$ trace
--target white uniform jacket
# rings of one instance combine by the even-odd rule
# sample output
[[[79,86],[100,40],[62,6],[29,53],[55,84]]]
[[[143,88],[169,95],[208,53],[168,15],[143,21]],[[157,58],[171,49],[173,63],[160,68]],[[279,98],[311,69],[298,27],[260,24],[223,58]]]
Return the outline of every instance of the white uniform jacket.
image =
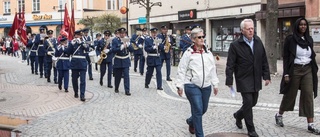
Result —
[[[211,85],[215,88],[219,87],[218,86],[219,80],[217,76],[217,72],[214,57],[210,51],[199,53],[194,52],[194,50],[190,46],[185,52],[180,60],[178,68],[177,75],[176,84],[177,88],[182,89],[184,88],[184,84],[194,84],[200,87],[201,88],[207,87]]]

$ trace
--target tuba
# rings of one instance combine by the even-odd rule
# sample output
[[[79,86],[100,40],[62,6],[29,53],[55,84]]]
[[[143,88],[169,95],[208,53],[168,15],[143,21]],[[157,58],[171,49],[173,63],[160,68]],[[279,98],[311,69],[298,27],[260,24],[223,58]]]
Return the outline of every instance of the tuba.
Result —
[[[165,44],[166,48],[164,49],[165,51],[165,53],[167,53],[171,50],[170,49],[171,46],[170,41],[168,34],[165,39]]]

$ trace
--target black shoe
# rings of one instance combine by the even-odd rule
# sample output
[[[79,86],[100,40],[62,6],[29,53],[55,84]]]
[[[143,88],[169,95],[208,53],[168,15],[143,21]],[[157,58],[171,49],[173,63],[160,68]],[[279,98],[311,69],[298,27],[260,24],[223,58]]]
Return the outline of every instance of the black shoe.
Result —
[[[103,82],[104,81],[100,80],[100,85],[103,86]]]
[[[31,73],[34,74],[34,72]]]
[[[259,135],[254,131],[250,131],[252,132],[248,132],[248,136],[251,137],[259,137]]]
[[[145,88],[149,88],[149,86],[147,85],[145,85]]]
[[[320,135],[320,133],[319,129],[317,129],[313,124],[312,126],[308,126],[308,131],[316,135]]]
[[[54,81],[54,84],[58,84],[58,82],[56,81]]]
[[[164,90],[162,89],[164,88],[161,87],[157,88],[157,90]]]
[[[126,92],[125,95],[130,96],[131,96],[131,93],[130,92]]]
[[[134,68],[134,72],[137,72],[136,68],[135,70]]]
[[[85,100],[86,102],[86,100],[83,96],[80,100],[84,102]]]
[[[38,75],[37,71],[36,73],[35,71],[35,75]]]
[[[143,73],[140,73],[141,76],[143,76]]]
[[[168,79],[166,80],[168,81],[172,81],[172,79],[170,78]]]
[[[62,86],[60,85],[58,85],[59,90],[62,90]]]
[[[74,97],[77,98],[80,96],[78,94],[74,94]]]
[[[40,78],[43,78],[43,75],[40,75]]]
[[[115,93],[119,93],[119,90],[117,89],[116,88]]]
[[[236,126],[240,129],[244,128],[243,127],[241,119],[238,119],[236,115],[236,113],[233,114],[233,115],[236,120]]]
[[[46,76],[45,74],[45,78],[48,78],[47,74]]]
[[[113,86],[111,85],[106,86],[109,88],[113,88]]]
[[[66,88],[65,91],[66,93],[69,92]]]
[[[195,134],[195,129],[192,125],[188,123],[188,119],[187,118],[186,122],[189,126],[189,128],[188,129],[191,134]]]
[[[47,82],[51,82],[51,80],[49,79],[47,79]]]
[[[89,78],[89,80],[93,80],[93,78]]]
[[[282,118],[284,117],[280,116],[277,116],[277,114],[275,115],[276,125],[277,125],[281,127],[283,127],[284,126]]]

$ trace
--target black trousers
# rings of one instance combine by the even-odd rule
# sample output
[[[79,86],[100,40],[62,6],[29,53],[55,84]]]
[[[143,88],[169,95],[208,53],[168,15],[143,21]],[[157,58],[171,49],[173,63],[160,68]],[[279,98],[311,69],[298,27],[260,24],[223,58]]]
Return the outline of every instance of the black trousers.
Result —
[[[44,70],[44,56],[38,56],[38,60],[39,66],[40,76],[43,76]]]
[[[255,129],[253,121],[253,113],[252,108],[257,104],[259,92],[250,92],[248,93],[241,93],[242,98],[243,100],[243,104],[241,108],[236,112],[236,117],[240,119],[244,119],[245,121],[246,126],[249,133],[250,132],[255,131]]]

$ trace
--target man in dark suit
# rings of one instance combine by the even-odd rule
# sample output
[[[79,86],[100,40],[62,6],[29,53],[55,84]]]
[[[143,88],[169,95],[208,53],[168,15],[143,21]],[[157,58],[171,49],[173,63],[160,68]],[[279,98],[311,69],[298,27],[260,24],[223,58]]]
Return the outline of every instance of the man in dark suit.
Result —
[[[192,44],[191,36],[189,35],[191,35],[191,31],[192,27],[190,26],[186,26],[185,29],[186,34],[185,34],[181,37],[180,44],[180,49],[182,50],[183,54]]]
[[[111,45],[112,44],[107,42],[109,38],[109,40],[111,40],[110,35],[111,37],[111,31],[108,30],[104,31],[104,38],[100,40],[100,44],[98,46],[99,51],[100,49],[100,53],[103,52],[108,56],[104,59],[102,61],[100,65],[100,84],[102,87],[103,83],[103,78],[106,73],[107,68],[108,69],[107,78],[107,85],[109,88],[113,88],[112,83],[111,85],[112,74],[113,66],[112,61],[114,56],[112,50]]]
[[[39,64],[40,78],[42,78],[45,72],[45,76],[46,76],[46,71],[45,71],[46,69],[46,62],[44,56],[45,58],[46,53],[45,49],[43,43],[44,45],[44,39],[46,35],[45,32],[45,30],[42,26],[40,29],[40,33],[35,36],[35,40],[34,43],[37,48],[38,46],[37,50],[38,62]]]
[[[254,25],[252,19],[244,19],[240,25],[242,33],[241,37],[237,40],[230,44],[228,55],[226,71],[226,85],[232,88],[233,82],[233,73],[235,76],[237,91],[241,93],[243,101],[242,107],[233,115],[236,120],[236,126],[240,129],[242,129],[242,119],[245,119],[245,123],[247,127],[249,137],[258,137],[253,123],[253,119],[252,108],[256,105],[258,98],[259,92],[262,88],[262,81],[261,79],[265,80],[266,87],[270,82],[270,75],[268,63],[265,50],[262,42],[258,36],[254,35]]]
[[[162,67],[164,60],[166,64],[166,72],[167,78],[166,76],[167,81],[172,81],[171,77],[170,79],[171,67],[171,55],[170,50],[172,45],[173,45],[171,36],[167,35],[168,29],[166,25],[162,25],[164,26],[161,26],[161,34],[158,34],[157,37],[163,40],[162,43],[160,43],[159,47],[160,51],[159,49],[162,65],[161,65]]]
[[[89,48],[93,49],[94,47],[90,44],[92,44],[92,39],[88,34],[89,30],[90,29],[86,28],[82,30],[83,34],[82,38],[89,47]],[[91,61],[88,53],[86,53],[86,59],[88,62],[88,70],[89,80],[93,80],[92,71],[92,63]]]

